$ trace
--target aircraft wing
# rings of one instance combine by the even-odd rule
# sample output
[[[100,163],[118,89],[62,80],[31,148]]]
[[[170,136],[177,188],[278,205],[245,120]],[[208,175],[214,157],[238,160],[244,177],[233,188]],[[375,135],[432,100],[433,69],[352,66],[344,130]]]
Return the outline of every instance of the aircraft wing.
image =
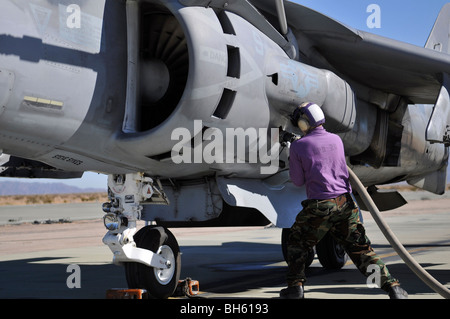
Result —
[[[285,1],[285,5],[288,24],[297,36],[301,35],[299,41],[300,53],[308,59],[311,64],[317,67],[329,69],[350,82],[358,82],[374,89],[409,98],[411,103],[435,104],[436,100],[442,85],[442,73],[450,73],[450,55],[427,48],[423,48],[361,31],[348,27],[341,23],[311,9],[292,2]],[[253,0],[252,3],[261,11],[276,18],[276,8],[273,0]],[[440,17],[442,21],[446,20],[449,10],[443,10]]]
[[[450,55],[385,38],[371,34],[360,32],[362,38],[358,46],[353,42],[347,42],[341,39],[322,37],[315,37],[317,44],[316,48],[338,72],[342,76],[379,90],[408,98],[413,104],[434,104],[436,100],[442,85],[442,73],[450,73]]]

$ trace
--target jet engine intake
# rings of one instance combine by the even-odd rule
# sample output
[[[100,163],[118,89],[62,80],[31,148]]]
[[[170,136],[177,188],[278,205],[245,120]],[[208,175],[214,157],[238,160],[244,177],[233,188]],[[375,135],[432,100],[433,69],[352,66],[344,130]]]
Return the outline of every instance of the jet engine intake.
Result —
[[[269,129],[283,127],[283,118],[274,114],[287,115],[296,106],[305,101],[312,101],[320,105],[326,114],[328,127],[335,132],[346,132],[353,128],[356,114],[353,92],[348,84],[331,72],[315,68],[289,58],[284,49],[254,25],[241,16],[222,8],[195,6],[184,7],[175,1],[159,5],[144,3],[139,9],[140,22],[138,32],[139,54],[135,54],[136,64],[129,64],[129,70],[136,70],[138,76],[128,73],[127,109],[124,121],[124,133],[119,138],[120,147],[125,153],[141,154],[143,162],[149,159],[170,164],[173,148],[181,143],[176,138],[179,132],[190,132],[186,136],[198,137],[209,128],[220,131],[221,136],[226,136],[226,130],[238,129],[248,133],[247,129]],[[228,163],[238,155],[223,151],[220,159],[216,159],[215,163]],[[201,140],[202,145],[195,145],[195,137],[183,144],[203,149],[212,139]],[[269,138],[259,140],[258,149],[267,149]],[[135,84],[133,80],[139,81],[136,90],[131,90]],[[259,162],[252,167],[259,173]],[[243,153],[251,152],[248,143]],[[199,171],[211,168],[198,166]],[[200,121],[203,127],[195,126]],[[261,14],[258,19],[266,19]],[[129,36],[129,46],[133,44]],[[137,34],[131,33],[131,38]]]
[[[189,66],[189,57],[186,39],[184,32],[180,24],[174,16],[168,13],[154,12],[143,12],[142,19],[141,58],[140,63],[140,113],[139,117],[140,121],[139,129],[144,132],[157,126],[170,116],[177,106],[180,100],[185,88],[188,76]]]

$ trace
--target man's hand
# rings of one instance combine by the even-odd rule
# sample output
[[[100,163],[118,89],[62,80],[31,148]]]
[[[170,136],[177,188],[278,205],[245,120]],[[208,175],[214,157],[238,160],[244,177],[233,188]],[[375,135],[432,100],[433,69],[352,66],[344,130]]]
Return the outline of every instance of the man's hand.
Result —
[[[280,144],[284,145],[288,142],[292,143],[293,142],[301,138],[301,137],[295,134],[285,131],[281,130],[280,133]]]

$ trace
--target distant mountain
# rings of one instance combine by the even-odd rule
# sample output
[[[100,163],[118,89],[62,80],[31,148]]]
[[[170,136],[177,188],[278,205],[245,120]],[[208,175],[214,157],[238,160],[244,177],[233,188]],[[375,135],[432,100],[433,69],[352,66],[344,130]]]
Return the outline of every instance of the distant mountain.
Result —
[[[11,195],[30,195],[53,194],[63,194],[80,193],[84,193],[105,192],[105,189],[87,188],[80,188],[75,186],[71,186],[63,183],[61,183],[24,182],[8,181],[0,181],[0,196]]]

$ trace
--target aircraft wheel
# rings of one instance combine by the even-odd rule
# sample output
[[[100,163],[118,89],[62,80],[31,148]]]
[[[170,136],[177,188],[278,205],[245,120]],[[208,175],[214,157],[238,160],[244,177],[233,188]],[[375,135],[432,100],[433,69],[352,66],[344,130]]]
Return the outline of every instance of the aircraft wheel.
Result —
[[[290,228],[283,228],[282,231],[281,241],[282,247],[282,251],[283,257],[287,263],[287,243],[289,236],[290,232]],[[314,259],[315,254],[314,249],[311,249],[308,255],[307,262],[306,260],[305,268],[309,267],[312,263]]]
[[[318,258],[322,266],[327,269],[341,269],[345,264],[348,258],[348,256],[345,251],[343,247],[334,240],[330,233],[327,233],[322,239],[316,246],[316,250]]]
[[[140,263],[131,262],[125,264],[126,277],[129,288],[133,288],[146,289],[149,294],[153,297],[163,299],[170,297],[174,293],[179,281],[181,269],[181,258],[179,246],[173,234],[168,229],[158,226],[146,226],[141,229],[133,236],[137,247],[147,249],[159,254],[163,257],[170,261],[171,267],[167,269],[162,269],[150,267]]]

